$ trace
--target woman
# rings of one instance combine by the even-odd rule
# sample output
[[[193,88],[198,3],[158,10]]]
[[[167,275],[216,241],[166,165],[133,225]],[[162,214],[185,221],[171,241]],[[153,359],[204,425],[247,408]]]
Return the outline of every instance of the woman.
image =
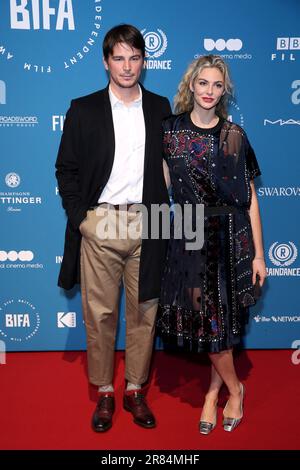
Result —
[[[206,395],[198,428],[202,434],[209,434],[216,425],[218,394],[223,383],[228,387],[229,398],[223,412],[223,429],[231,432],[241,421],[243,414],[244,387],[237,377],[234,365],[232,350],[241,341],[243,326],[247,319],[248,306],[255,304],[257,291],[263,283],[266,276],[259,209],[253,180],[260,172],[255,155],[243,128],[227,120],[226,103],[232,89],[227,66],[219,56],[210,55],[199,58],[190,65],[179,86],[179,91],[175,98],[175,115],[164,121],[164,143],[165,159],[169,169],[175,206],[183,207],[190,204],[195,210],[196,204],[204,204],[204,246],[198,250],[188,250],[185,238],[171,237],[163,280],[157,329],[164,340],[199,352],[207,351],[212,362],[210,387]]]

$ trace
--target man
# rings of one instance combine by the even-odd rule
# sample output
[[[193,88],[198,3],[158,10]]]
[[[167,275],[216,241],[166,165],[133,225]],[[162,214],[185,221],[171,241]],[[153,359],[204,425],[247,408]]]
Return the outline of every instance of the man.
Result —
[[[146,90],[139,83],[145,55],[145,44],[142,34],[132,25],[120,25],[113,28],[106,34],[103,44],[104,65],[109,74],[109,84],[105,89],[73,101],[67,114],[56,164],[56,174],[63,205],[68,216],[64,254],[58,285],[70,290],[76,282],[81,282],[83,311],[87,334],[87,345],[89,381],[99,387],[99,399],[92,420],[92,427],[97,432],[107,431],[112,425],[112,418],[115,406],[113,383],[113,366],[120,286],[123,279],[126,296],[126,332],[125,375],[127,386],[123,401],[124,408],[132,413],[135,423],[146,428],[155,427],[155,419],[145,400],[141,385],[147,381],[153,344],[154,326],[165,252],[165,241],[141,237],[141,215],[131,204],[142,203],[150,214],[151,204],[168,203],[168,195],[163,174],[161,121],[172,112],[168,100]],[[116,236],[104,236],[99,233],[99,225],[104,222],[117,227]],[[138,237],[131,237],[129,233],[133,226]],[[119,236],[125,227],[126,236]]]

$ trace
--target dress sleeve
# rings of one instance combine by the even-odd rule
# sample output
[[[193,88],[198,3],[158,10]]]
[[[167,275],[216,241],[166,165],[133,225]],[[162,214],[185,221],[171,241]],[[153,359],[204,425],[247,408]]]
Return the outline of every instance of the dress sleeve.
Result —
[[[256,157],[255,153],[246,135],[245,136],[245,145],[246,165],[250,179],[254,179],[256,177],[261,175],[261,173]]]

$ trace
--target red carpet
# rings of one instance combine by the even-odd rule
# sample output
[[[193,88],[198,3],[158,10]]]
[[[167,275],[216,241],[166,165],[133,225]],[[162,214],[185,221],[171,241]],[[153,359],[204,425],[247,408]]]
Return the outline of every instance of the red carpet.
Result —
[[[274,351],[243,351],[236,359],[238,373],[246,388],[244,419],[238,428],[232,433],[224,432],[221,425],[222,409],[226,400],[225,392],[221,397],[219,405],[218,426],[208,437],[198,434],[198,422],[200,415],[200,407],[208,384],[209,368],[203,357],[193,356],[155,352],[148,401],[157,417],[158,425],[155,429],[145,430],[134,424],[130,414],[122,409],[123,375],[124,367],[123,352],[117,353],[115,386],[116,390],[117,406],[112,429],[105,434],[95,434],[90,427],[90,421],[96,400],[96,389],[87,385],[85,352],[65,352],[8,353],[6,365],[0,365],[1,449],[123,449],[192,450],[213,449],[300,449],[300,443],[300,365],[292,365],[290,350]]]

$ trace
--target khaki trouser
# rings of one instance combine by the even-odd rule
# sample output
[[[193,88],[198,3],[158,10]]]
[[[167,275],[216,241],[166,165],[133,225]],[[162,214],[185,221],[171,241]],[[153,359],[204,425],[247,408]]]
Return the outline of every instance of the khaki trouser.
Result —
[[[111,384],[113,380],[114,358],[115,343],[121,282],[123,278],[126,297],[126,341],[125,364],[125,377],[130,383],[141,384],[147,381],[153,344],[155,321],[158,299],[152,299],[142,303],[138,303],[138,289],[141,243],[141,213],[125,211],[113,210],[105,205],[101,205],[96,209],[88,211],[87,217],[80,226],[82,235],[81,252],[81,287],[83,312],[87,335],[88,372],[90,382],[98,386]],[[113,233],[103,237],[103,227],[113,229]],[[127,235],[130,229],[134,231],[136,240]]]

